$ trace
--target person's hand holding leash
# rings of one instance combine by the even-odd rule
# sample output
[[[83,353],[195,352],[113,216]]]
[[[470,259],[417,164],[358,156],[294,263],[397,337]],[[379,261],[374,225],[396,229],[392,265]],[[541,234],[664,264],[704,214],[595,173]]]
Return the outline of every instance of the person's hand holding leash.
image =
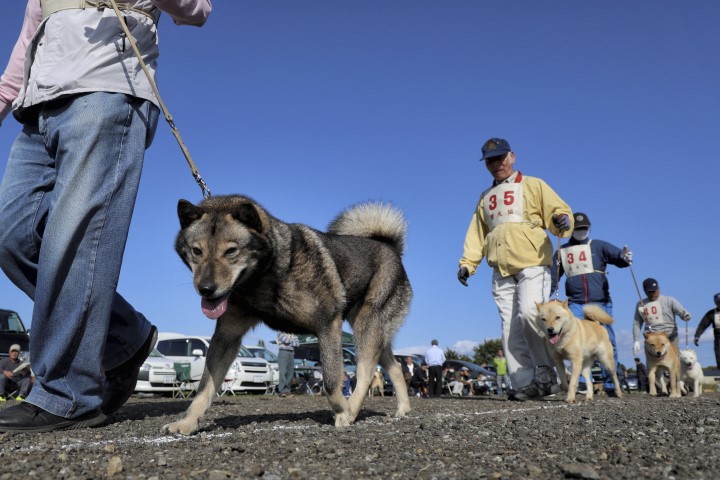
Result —
[[[632,251],[629,250],[629,249],[626,244],[623,248],[622,255],[622,259],[628,263],[628,265],[632,265],[633,255]]]
[[[699,339],[700,338],[696,337],[694,339],[694,345],[697,347],[699,347]]]
[[[556,214],[552,216],[552,220],[555,227],[561,232],[570,230],[571,226],[569,216],[565,214]]]

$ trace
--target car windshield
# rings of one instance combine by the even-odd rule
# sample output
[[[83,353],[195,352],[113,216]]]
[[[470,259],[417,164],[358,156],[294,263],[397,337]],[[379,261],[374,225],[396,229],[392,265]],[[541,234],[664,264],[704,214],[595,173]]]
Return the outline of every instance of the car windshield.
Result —
[[[251,351],[244,346],[241,345],[238,352],[237,356],[240,357],[255,357]]]
[[[153,349],[148,356],[151,357],[163,357],[163,355],[155,348],[153,348]]]
[[[266,349],[263,350],[259,349],[252,352],[255,353],[259,358],[263,358],[269,362],[272,362],[277,363],[278,361],[278,357],[272,352]]]

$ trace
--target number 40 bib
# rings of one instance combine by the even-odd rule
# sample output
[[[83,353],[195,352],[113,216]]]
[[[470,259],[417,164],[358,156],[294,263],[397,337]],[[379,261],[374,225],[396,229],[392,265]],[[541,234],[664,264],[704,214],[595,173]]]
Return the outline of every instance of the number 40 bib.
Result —
[[[562,265],[565,273],[568,277],[572,277],[576,275],[594,273],[590,243],[587,244],[565,247],[560,250]]]

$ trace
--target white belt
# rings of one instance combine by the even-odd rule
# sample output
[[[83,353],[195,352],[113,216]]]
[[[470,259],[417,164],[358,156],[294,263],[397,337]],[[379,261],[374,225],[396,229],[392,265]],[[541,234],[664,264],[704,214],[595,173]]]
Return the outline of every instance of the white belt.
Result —
[[[42,18],[44,20],[52,14],[61,10],[74,9],[81,9],[94,8],[100,10],[107,8],[112,8],[112,4],[110,1],[100,0],[95,1],[87,0],[41,0]],[[129,3],[116,2],[118,9],[122,11],[132,11],[146,16],[153,20],[156,24],[160,15],[159,9],[153,7],[151,11],[146,11],[135,8]]]

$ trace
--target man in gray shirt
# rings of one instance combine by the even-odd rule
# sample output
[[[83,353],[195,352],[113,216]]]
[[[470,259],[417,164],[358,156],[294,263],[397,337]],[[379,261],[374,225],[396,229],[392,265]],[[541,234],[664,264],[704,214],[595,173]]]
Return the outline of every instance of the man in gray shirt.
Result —
[[[690,313],[674,298],[667,296],[661,295],[657,280],[650,278],[643,280],[643,289],[647,297],[637,304],[635,313],[633,333],[634,343],[634,353],[636,357],[639,353],[641,348],[640,339],[641,330],[644,322],[647,330],[666,333],[670,340],[679,348],[678,341],[678,331],[676,321],[676,315],[686,322],[691,319]]]

